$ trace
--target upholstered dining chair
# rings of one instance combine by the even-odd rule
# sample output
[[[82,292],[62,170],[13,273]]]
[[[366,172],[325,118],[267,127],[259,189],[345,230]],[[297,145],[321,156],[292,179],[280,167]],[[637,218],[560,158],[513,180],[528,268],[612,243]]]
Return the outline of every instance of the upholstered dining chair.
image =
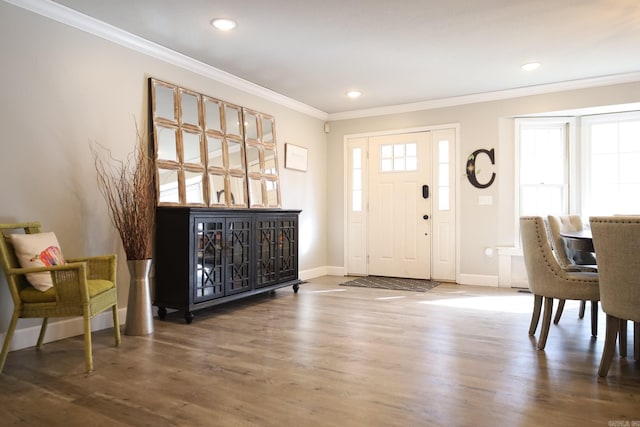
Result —
[[[591,272],[567,271],[561,267],[552,251],[543,217],[520,217],[520,227],[525,265],[530,289],[534,296],[534,309],[529,330],[529,335],[534,335],[539,319],[541,307],[544,299],[544,311],[541,331],[537,346],[541,351],[545,348],[550,326],[553,307],[553,298],[569,300],[590,301],[599,301],[598,274]],[[597,335],[597,304],[592,304],[591,321],[593,337]]]
[[[4,272],[14,305],[13,314],[9,324],[0,356],[0,374],[4,367],[13,335],[19,318],[43,318],[36,348],[41,350],[49,318],[56,317],[82,316],[84,325],[85,361],[86,372],[91,372],[93,368],[91,333],[91,318],[108,309],[112,310],[116,346],[120,345],[121,339],[118,319],[116,285],[116,254],[111,255],[70,259],[64,259],[53,233],[42,233],[40,222],[0,224],[0,264]],[[41,265],[23,267],[25,263]],[[36,248],[39,244],[42,250]]]
[[[552,248],[558,261],[562,268],[577,271],[597,272],[597,266],[595,257],[590,253],[577,253],[569,248],[561,235],[562,232],[573,231],[580,231],[584,229],[583,221],[581,215],[550,215],[547,217],[551,238]],[[565,304],[565,300],[559,300],[558,306],[554,320],[554,324],[558,323],[561,317]],[[583,301],[580,303],[579,318],[583,318],[587,303]]]
[[[603,377],[607,376],[615,352],[616,342],[619,335],[621,342],[621,356],[626,355],[626,333],[622,334],[621,326],[626,331],[626,324],[629,319],[634,322],[634,359],[640,361],[640,216],[593,216],[590,220],[594,246],[598,257],[600,284],[600,294],[603,310],[606,314],[606,328],[604,348],[598,372],[599,376]]]

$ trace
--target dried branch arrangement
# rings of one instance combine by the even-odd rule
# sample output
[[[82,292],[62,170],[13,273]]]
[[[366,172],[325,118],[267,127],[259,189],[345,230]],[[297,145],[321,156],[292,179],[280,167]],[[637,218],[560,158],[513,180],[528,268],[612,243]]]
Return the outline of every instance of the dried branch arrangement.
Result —
[[[91,144],[90,148],[93,156],[97,174],[98,186],[107,203],[111,220],[118,231],[128,260],[139,260],[151,258],[152,254],[152,237],[154,225],[156,198],[153,161],[148,152],[148,146],[136,126],[137,137],[135,149],[123,160],[115,159],[110,150],[99,144]]]

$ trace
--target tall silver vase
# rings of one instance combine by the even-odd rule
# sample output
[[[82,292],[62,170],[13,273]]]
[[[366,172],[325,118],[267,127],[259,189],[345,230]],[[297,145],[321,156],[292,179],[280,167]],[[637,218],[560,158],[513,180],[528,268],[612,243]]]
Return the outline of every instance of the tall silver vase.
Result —
[[[125,327],[124,331],[125,335],[147,335],[153,333],[154,330],[149,280],[152,261],[151,259],[146,259],[142,260],[128,260],[127,263],[130,274],[130,284]]]

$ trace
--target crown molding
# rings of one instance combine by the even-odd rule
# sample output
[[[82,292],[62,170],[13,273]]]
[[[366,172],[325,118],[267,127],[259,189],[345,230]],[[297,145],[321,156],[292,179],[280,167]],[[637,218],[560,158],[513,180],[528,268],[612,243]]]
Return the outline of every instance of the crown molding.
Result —
[[[640,82],[640,72],[635,72],[584,79],[512,89],[462,96],[406,104],[328,114],[328,121],[335,121],[405,113],[431,109],[442,108],[485,102],[564,91],[635,82]]]
[[[104,39],[149,56],[180,67],[229,86],[310,116],[323,120],[327,120],[327,113],[268,89],[206,64],[101,21],[49,0],[3,0],[8,3]]]
[[[613,75],[491,92],[374,108],[349,111],[330,114],[206,64],[96,19],[49,0],[4,0],[5,2],[35,13],[149,56],[177,66],[242,91],[259,97],[315,118],[327,121],[335,121],[404,113],[521,97],[556,92],[640,81],[640,72]]]

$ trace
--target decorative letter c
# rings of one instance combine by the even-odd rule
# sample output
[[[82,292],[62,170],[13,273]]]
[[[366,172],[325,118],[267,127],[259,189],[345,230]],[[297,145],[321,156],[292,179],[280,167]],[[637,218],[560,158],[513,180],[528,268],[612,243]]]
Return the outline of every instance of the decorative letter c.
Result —
[[[477,181],[475,164],[477,156],[482,153],[487,155],[490,160],[492,165],[495,165],[495,152],[493,148],[491,150],[483,149],[479,149],[473,152],[469,157],[466,166],[466,174],[469,181],[474,187],[479,188],[487,188],[492,185],[496,177],[496,172],[492,173],[491,179],[487,183],[483,184]]]

